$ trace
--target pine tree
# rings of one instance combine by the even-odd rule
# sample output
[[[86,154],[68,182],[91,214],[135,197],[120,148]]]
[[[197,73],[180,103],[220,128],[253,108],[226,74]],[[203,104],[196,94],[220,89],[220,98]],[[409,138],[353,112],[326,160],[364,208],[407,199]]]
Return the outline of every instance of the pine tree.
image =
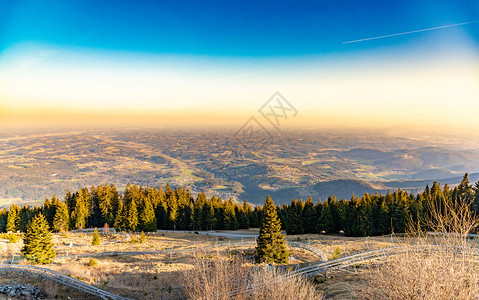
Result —
[[[143,231],[152,232],[156,232],[157,228],[156,221],[155,213],[152,205],[150,201],[147,199],[144,204],[144,207],[140,216],[140,227]]]
[[[62,202],[59,201],[53,221],[53,230],[56,232],[61,232],[68,231],[69,221],[69,217],[68,208],[66,204]]]
[[[86,224],[86,219],[88,216],[88,205],[86,202],[86,198],[84,189],[82,189],[77,193],[75,193],[73,197],[75,200],[75,206],[71,214],[71,218],[72,226],[73,228],[80,229],[85,228]]]
[[[136,231],[139,223],[138,218],[137,206],[135,201],[131,201],[130,205],[129,206],[127,221],[128,221],[128,228],[132,230],[132,231]]]
[[[100,239],[98,231],[96,227],[95,226],[94,232],[92,238],[92,244],[93,246],[97,246],[100,245]]]
[[[178,217],[178,201],[175,195],[174,194],[170,194],[172,195],[166,199],[168,199],[168,219],[170,227],[172,227],[175,231],[176,229],[176,224]]]
[[[17,209],[15,205],[13,205],[9,208],[11,209],[8,211],[7,219],[6,230],[8,232],[16,232],[17,230],[18,224],[18,220],[19,218]]]
[[[309,196],[309,197],[305,203],[303,211],[303,228],[305,233],[314,233],[316,230],[316,226],[317,218],[315,206],[311,196]]]
[[[49,225],[51,227],[53,223],[53,219],[55,214],[56,208],[56,197],[54,194],[51,201],[47,198],[45,199],[43,207],[43,214]]]
[[[331,199],[332,198],[328,198],[328,200],[322,205],[321,210],[317,223],[317,231],[320,232],[325,231],[326,233],[330,233],[334,231],[334,222],[330,207]]]
[[[235,211],[235,207],[234,204],[230,198],[225,204],[224,210],[225,228],[229,230],[237,230],[239,227]]]
[[[6,230],[7,218],[7,214],[8,214],[6,209],[5,206],[1,212],[0,210],[0,233],[5,232]]]
[[[474,194],[473,187],[469,184],[468,173],[466,173],[463,178],[461,182],[457,188],[457,192],[455,196],[456,196],[454,200],[457,201],[462,201],[467,203],[474,200]]]
[[[257,239],[256,256],[257,262],[263,262],[285,264],[288,262],[289,257],[289,253],[286,248],[284,236],[281,232],[281,224],[277,214],[276,208],[272,199],[268,196],[267,196],[263,210],[264,215],[259,235]]]
[[[114,226],[115,229],[120,230],[124,229],[127,227],[127,223],[126,208],[123,203],[123,201],[119,201],[118,206],[117,214],[115,219]]]
[[[47,221],[43,215],[44,214],[40,214],[33,218],[28,227],[23,239],[24,241],[24,246],[21,251],[25,256],[28,260],[35,264],[48,264],[55,258],[56,254],[54,248],[53,250],[52,236],[49,230]]]
[[[27,227],[34,215],[34,213],[32,209],[28,206],[24,206],[16,213],[18,214],[17,231],[26,232]]]
[[[202,223],[203,225],[205,230],[212,230],[214,227],[216,219],[215,218],[215,211],[214,206],[211,200],[204,206],[203,210],[203,214],[204,214]]]
[[[293,198],[290,205],[287,210],[287,222],[286,227],[285,225],[288,234],[300,234],[304,233],[302,216],[303,210],[303,205],[302,200],[298,201],[297,200]]]
[[[472,209],[477,213],[479,213],[479,182],[478,180],[475,184],[473,189],[474,193],[474,200],[472,204]]]

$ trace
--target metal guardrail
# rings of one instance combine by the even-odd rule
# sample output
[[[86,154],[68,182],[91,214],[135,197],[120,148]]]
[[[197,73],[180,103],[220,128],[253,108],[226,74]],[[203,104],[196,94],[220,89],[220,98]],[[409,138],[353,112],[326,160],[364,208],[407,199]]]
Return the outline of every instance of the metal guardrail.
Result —
[[[416,245],[414,246],[397,246],[373,250],[360,253],[320,263],[293,271],[285,275],[287,277],[302,275],[312,275],[343,267],[347,267],[356,264],[388,257],[393,255],[397,255],[411,250],[418,251],[434,250],[435,251],[450,251],[459,254],[464,253],[464,250],[458,247],[454,247],[438,245]],[[479,250],[473,249],[467,249],[467,253],[479,256]]]
[[[131,300],[128,298],[116,295],[100,289],[94,286],[85,283],[81,281],[49,269],[41,267],[35,266],[19,265],[11,264],[13,265],[0,264],[0,272],[12,272],[25,273],[39,276],[43,278],[51,280],[65,286],[93,295],[102,299],[109,300]]]
[[[280,281],[297,276],[309,276],[334,270],[338,270],[342,268],[370,261],[372,261],[403,253],[412,250],[416,251],[420,250],[450,251],[454,253],[460,254],[464,253],[463,249],[456,247],[451,247],[439,245],[417,245],[413,246],[397,246],[373,250],[351,255],[328,261],[323,262],[295,270],[284,275],[269,284],[273,284]],[[242,289],[237,289],[226,295],[229,297],[244,293],[249,293],[254,290],[262,287],[263,285],[259,286],[252,286]],[[477,260],[479,261],[479,249],[466,249],[468,253],[477,256]]]
[[[39,276],[45,279],[48,279],[58,283],[78,290],[98,297],[102,299],[121,300],[128,300],[129,298],[116,295],[100,289],[76,279],[52,270],[43,267],[23,265],[11,264],[0,264],[0,272],[13,272],[26,273]],[[94,256],[105,256],[128,255],[156,254],[161,253],[186,253],[218,247],[232,246],[233,247],[253,244],[257,241],[253,240],[254,241],[244,241],[232,243],[219,243],[199,248],[177,249],[173,249],[154,251],[116,251],[97,253],[89,253],[71,256],[74,257],[80,257],[85,256],[89,257]],[[304,244],[293,242],[288,242],[289,246],[307,250],[315,254],[321,258],[322,251],[316,248]]]

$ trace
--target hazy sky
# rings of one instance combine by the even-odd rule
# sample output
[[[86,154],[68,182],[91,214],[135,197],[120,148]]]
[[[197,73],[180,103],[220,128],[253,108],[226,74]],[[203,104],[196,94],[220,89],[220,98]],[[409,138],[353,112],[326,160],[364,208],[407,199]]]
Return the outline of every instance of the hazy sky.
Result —
[[[74,122],[101,120],[107,123],[144,122],[163,124],[240,124],[251,116],[278,90],[299,112],[288,124],[303,126],[413,126],[479,128],[479,29],[479,1],[357,0],[272,1],[89,1],[0,1],[0,120],[7,122],[16,120]],[[350,43],[346,42],[389,35],[393,36]]]

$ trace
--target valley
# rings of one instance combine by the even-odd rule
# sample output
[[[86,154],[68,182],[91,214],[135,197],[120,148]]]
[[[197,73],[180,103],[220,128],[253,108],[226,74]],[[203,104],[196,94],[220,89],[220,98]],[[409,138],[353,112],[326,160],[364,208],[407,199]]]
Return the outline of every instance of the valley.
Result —
[[[155,186],[169,184],[187,187],[195,193],[203,191],[209,196],[215,195],[223,198],[260,204],[268,193],[279,203],[289,202],[293,198],[306,198],[310,195],[315,199],[324,199],[333,194],[340,198],[349,199],[353,193],[359,195],[366,193],[385,193],[399,188],[416,193],[437,180],[452,186],[457,185],[465,172],[469,172],[472,181],[479,180],[479,143],[473,139],[465,141],[454,137],[438,140],[431,136],[410,138],[383,132],[307,130],[292,130],[276,134],[262,147],[253,151],[245,147],[230,130],[159,129],[125,129],[64,131],[51,129],[42,131],[18,132],[4,132],[0,141],[0,207],[13,203],[36,205],[54,194],[62,198],[66,189],[75,190],[82,186],[112,183],[122,190],[128,183]]]

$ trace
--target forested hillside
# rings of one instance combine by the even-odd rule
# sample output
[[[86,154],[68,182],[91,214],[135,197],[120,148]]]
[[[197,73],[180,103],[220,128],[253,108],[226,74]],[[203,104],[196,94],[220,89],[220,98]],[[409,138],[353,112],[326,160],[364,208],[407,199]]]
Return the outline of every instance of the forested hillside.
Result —
[[[13,205],[8,209],[4,208],[0,213],[0,232],[17,231],[24,231],[32,217],[40,212],[44,214],[52,230],[58,232],[74,229],[98,227],[113,227],[120,230],[145,231],[154,231],[160,229],[203,230],[242,229],[260,226],[262,218],[262,208],[258,206],[253,207],[245,201],[241,205],[231,200],[225,201],[218,197],[207,198],[203,192],[195,196],[187,189],[181,187],[171,188],[169,184],[164,187],[145,187],[128,184],[122,194],[114,186],[106,184],[89,188],[84,187],[73,193],[67,191],[63,202],[56,198],[46,199],[42,207],[19,206]],[[443,188],[437,181],[431,187],[427,186],[423,192],[416,195],[399,190],[385,195],[379,194],[365,194],[361,197],[352,196],[350,200],[338,199],[334,196],[328,198],[325,202],[319,201],[315,204],[310,196],[306,201],[293,199],[290,204],[277,206],[283,229],[289,234],[316,233],[338,233],[344,231],[345,235],[358,236],[379,235],[394,232],[404,232],[409,221],[418,222],[426,229],[426,225],[423,221],[431,207],[445,199],[451,203],[459,201],[471,201],[473,210],[479,212],[479,182],[470,185],[467,173],[460,185],[452,189],[446,184]]]

